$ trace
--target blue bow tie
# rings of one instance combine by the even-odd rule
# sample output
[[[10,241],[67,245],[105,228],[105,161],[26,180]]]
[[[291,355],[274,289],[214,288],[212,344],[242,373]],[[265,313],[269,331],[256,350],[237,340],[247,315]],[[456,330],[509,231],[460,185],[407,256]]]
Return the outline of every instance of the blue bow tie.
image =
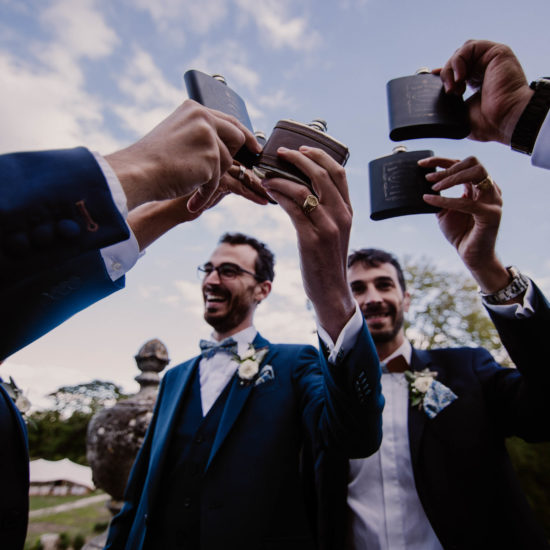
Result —
[[[215,342],[201,339],[199,344],[201,351],[202,357],[207,358],[207,359],[212,358],[215,354],[220,352],[230,354],[230,355],[237,354],[238,346],[237,342],[232,338],[228,338],[220,342]]]

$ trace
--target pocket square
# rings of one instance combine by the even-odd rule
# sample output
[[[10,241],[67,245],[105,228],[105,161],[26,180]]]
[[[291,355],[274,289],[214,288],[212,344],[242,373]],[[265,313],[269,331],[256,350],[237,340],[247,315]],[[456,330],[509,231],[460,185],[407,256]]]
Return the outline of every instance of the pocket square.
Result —
[[[260,371],[253,386],[257,386],[275,378],[273,369],[271,365],[265,365]]]
[[[440,412],[458,398],[457,396],[452,390],[436,380],[433,380],[428,389],[423,399],[423,409],[430,419],[433,419]]]

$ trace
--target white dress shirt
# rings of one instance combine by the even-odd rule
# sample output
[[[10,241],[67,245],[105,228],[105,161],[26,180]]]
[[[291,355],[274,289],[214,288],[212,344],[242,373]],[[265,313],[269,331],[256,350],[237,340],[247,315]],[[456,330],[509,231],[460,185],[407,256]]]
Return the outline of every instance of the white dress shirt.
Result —
[[[138,243],[130,227],[128,226],[130,236],[127,240],[116,243],[100,250],[107,272],[113,281],[117,280],[133,267],[137,261],[144,253],[140,253]],[[116,175],[106,160],[99,153],[91,152],[102,171],[112,195],[113,201],[120,212],[125,220],[128,214],[126,197],[121,184]]]
[[[533,165],[543,168],[550,169],[550,111],[546,117],[539,131],[533,149],[531,157],[531,161]]]
[[[443,550],[441,545],[427,518],[417,493],[414,479],[409,445],[408,426],[408,384],[403,373],[383,373],[381,383],[386,402],[383,412],[383,437],[380,449],[368,458],[350,460],[349,465],[348,490],[348,504],[350,515],[349,547],[359,550]],[[395,352],[384,360],[387,361],[401,354],[410,365],[412,346],[407,339]]]

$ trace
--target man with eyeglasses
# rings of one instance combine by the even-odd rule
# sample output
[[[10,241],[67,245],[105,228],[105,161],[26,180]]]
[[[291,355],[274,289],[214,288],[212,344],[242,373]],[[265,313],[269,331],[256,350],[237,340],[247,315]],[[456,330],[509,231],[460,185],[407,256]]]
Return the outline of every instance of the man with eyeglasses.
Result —
[[[212,328],[212,342],[201,341],[201,355],[169,370],[163,378],[154,415],[130,476],[123,509],[112,521],[105,549],[260,549],[320,549],[315,518],[318,495],[313,484],[318,474],[314,465],[327,449],[346,458],[371,455],[380,446],[383,399],[380,392],[380,368],[371,338],[347,284],[345,266],[351,221],[351,210],[344,169],[322,151],[303,147],[298,151],[279,150],[280,157],[294,164],[312,180],[316,196],[305,186],[283,179],[264,180],[264,187],[289,215],[297,231],[304,288],[315,309],[321,338],[321,352],[308,345],[270,344],[252,325],[257,306],[270,295],[274,273],[274,256],[265,244],[241,233],[223,235],[208,261],[200,267],[205,320]]]

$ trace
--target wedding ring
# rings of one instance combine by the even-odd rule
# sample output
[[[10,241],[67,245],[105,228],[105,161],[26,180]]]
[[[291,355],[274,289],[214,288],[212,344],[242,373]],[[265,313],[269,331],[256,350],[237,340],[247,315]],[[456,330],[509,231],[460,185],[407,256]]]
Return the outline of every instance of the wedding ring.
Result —
[[[305,214],[308,215],[319,205],[319,201],[317,197],[315,195],[309,194],[306,198],[302,206],[302,209]]]
[[[244,165],[240,165],[239,168],[239,173],[237,178],[239,181],[243,181],[245,177],[246,172],[246,168]]]
[[[474,184],[476,188],[480,190],[480,191],[484,191],[490,189],[493,185],[494,183],[492,179],[488,174],[483,180]]]

